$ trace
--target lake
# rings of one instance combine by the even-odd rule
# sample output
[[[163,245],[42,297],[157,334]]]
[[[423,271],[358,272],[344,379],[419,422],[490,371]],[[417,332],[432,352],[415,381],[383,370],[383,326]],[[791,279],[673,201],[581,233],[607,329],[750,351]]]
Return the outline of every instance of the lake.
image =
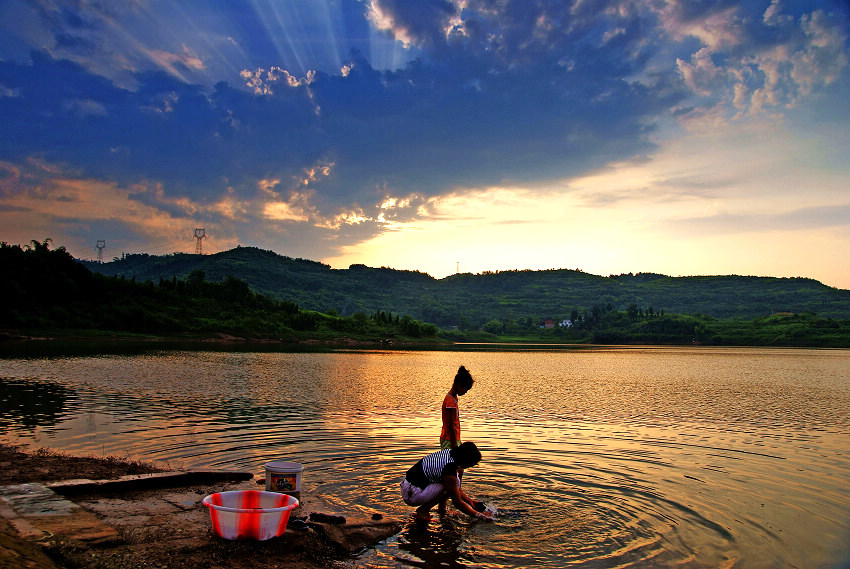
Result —
[[[262,476],[265,462],[284,459],[304,464],[302,490],[320,495],[341,513],[358,511],[410,516],[412,509],[401,502],[398,487],[408,467],[425,454],[439,449],[440,404],[459,365],[467,366],[477,383],[460,401],[462,439],[477,442],[484,460],[464,475],[464,490],[503,511],[496,523],[475,522],[459,514],[433,520],[425,531],[409,523],[401,533],[350,562],[357,567],[577,568],[850,568],[850,350],[702,348],[578,348],[461,346],[451,351],[343,350],[326,352],[212,351],[149,348],[119,353],[7,353],[0,358],[0,425],[4,442],[61,450],[74,454],[110,455],[163,463],[175,468],[245,469]]]

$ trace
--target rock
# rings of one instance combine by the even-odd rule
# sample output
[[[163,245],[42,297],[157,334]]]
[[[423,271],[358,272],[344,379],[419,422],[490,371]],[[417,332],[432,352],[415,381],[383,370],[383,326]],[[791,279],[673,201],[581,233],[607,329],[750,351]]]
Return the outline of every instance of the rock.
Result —
[[[323,539],[323,541],[332,546],[339,554],[348,555],[358,552],[367,547],[372,546],[400,532],[403,525],[400,520],[379,521],[365,520],[350,520],[342,525],[315,523],[310,525]]]
[[[339,525],[345,524],[347,519],[343,516],[325,514],[320,512],[314,512],[310,514],[310,520],[316,522]]]
[[[291,529],[299,531],[307,531],[310,529],[308,525],[305,520],[294,518],[296,519],[290,519],[287,525],[287,529]]]

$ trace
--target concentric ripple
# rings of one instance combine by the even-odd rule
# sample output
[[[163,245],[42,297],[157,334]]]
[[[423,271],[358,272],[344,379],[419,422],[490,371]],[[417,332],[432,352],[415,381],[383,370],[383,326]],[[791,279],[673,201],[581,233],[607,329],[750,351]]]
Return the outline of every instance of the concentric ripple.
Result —
[[[409,522],[400,534],[351,560],[353,567],[584,568],[693,568],[838,567],[850,560],[850,441],[850,350],[775,350],[627,349],[518,352],[409,352],[279,353],[170,351],[57,357],[10,357],[0,360],[0,426],[7,442],[88,454],[158,461],[173,467],[248,470],[262,476],[265,462],[290,459],[305,465],[302,486],[334,510],[410,517],[411,509],[400,501],[399,485],[408,467],[436,448],[440,424],[439,405],[460,362],[473,372],[475,388],[460,401],[463,439],[476,441],[484,454],[481,464],[464,474],[464,490],[501,510],[494,524],[471,520],[452,509],[423,528]]]

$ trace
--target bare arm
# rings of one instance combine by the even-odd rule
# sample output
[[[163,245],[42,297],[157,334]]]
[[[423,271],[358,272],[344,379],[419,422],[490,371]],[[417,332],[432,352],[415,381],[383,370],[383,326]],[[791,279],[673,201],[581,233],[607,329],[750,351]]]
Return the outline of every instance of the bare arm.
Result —
[[[473,517],[490,520],[491,516],[476,511],[471,505],[475,501],[464,493],[460,488],[458,484],[458,480],[456,476],[447,474],[443,476],[443,483],[456,508]]]

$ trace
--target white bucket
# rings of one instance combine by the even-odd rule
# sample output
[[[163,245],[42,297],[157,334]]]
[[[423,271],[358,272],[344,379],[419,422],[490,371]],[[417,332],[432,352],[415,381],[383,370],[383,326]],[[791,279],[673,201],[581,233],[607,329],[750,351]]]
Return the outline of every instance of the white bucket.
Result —
[[[301,464],[293,462],[283,461],[273,461],[265,464],[266,480],[266,491],[282,493],[298,496],[300,492],[301,479],[303,468]]]

